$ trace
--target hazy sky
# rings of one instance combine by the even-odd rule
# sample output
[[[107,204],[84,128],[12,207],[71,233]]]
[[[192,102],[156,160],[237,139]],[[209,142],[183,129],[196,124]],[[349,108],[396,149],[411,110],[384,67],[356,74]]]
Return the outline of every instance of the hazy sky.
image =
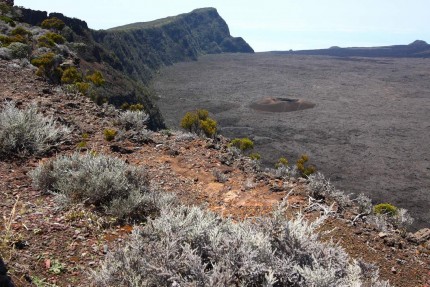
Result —
[[[104,29],[131,23],[148,21],[187,12],[197,8],[208,7],[215,7],[227,23],[233,36],[241,36],[257,51],[326,48],[333,46],[349,47],[354,46],[371,46],[401,44],[407,44],[417,39],[424,40],[430,43],[430,0],[267,0],[263,1],[255,0],[144,0],[117,1],[97,0],[15,0],[15,5],[51,12],[61,12],[67,16],[79,18],[86,21],[91,29]]]

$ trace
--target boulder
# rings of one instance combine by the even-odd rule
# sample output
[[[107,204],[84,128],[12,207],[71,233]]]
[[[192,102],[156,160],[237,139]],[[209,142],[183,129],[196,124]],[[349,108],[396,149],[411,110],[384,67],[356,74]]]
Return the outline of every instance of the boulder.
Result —
[[[409,240],[418,244],[424,243],[430,239],[430,228],[424,228],[414,233],[409,235]]]
[[[7,270],[6,266],[1,257],[0,258],[0,286],[3,287],[14,287],[14,285],[11,280],[9,276],[7,274]]]

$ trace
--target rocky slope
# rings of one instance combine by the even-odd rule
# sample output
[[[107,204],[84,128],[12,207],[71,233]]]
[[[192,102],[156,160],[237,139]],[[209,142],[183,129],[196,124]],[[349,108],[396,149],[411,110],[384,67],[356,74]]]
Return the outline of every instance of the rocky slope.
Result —
[[[232,155],[227,148],[228,140],[221,137],[214,141],[177,132],[149,133],[147,143],[136,143],[125,137],[119,137],[110,143],[104,139],[103,132],[105,128],[115,128],[115,122],[118,112],[108,106],[100,107],[86,98],[66,93],[59,87],[53,87],[37,78],[32,68],[22,68],[12,62],[0,60],[0,102],[13,100],[20,107],[27,107],[31,102],[36,103],[40,112],[52,117],[73,131],[69,139],[50,153],[43,156],[32,156],[4,159],[0,160],[0,192],[2,199],[0,210],[5,220],[0,227],[2,232],[1,243],[8,243],[2,246],[2,255],[16,286],[89,286],[88,269],[97,269],[106,252],[122,244],[133,227],[114,223],[90,206],[78,205],[59,210],[54,195],[44,193],[34,188],[29,173],[41,162],[79,150],[84,153],[86,149],[99,154],[105,154],[121,158],[136,166],[144,166],[148,171],[152,186],[164,192],[174,192],[184,204],[204,204],[210,209],[224,216],[231,216],[237,220],[269,214],[274,206],[279,203],[288,195],[290,217],[301,211],[311,220],[320,214],[328,202],[317,203],[309,199],[307,181],[302,179],[286,178],[256,170],[249,158]],[[406,236],[394,230],[381,232],[373,225],[359,219],[352,223],[358,214],[352,206],[346,209],[334,208],[322,229],[329,232],[321,237],[338,242],[352,257],[376,264],[380,269],[381,276],[395,286],[425,286],[429,276],[429,232]],[[83,134],[88,134],[84,151],[77,147],[83,139]]]
[[[35,74],[35,67],[20,59],[0,60],[0,111],[4,109],[6,102],[13,101],[20,110],[35,104],[40,113],[56,120],[57,125],[64,125],[71,131],[68,138],[45,153],[36,155],[17,154],[0,158],[0,212],[2,219],[0,226],[0,253],[16,286],[92,286],[88,270],[97,270],[109,251],[120,247],[134,227],[102,212],[94,206],[81,202],[77,204],[61,206],[54,194],[34,188],[30,173],[41,164],[62,155],[77,153],[103,154],[122,159],[128,164],[146,169],[152,188],[164,193],[175,193],[184,205],[203,205],[224,217],[231,217],[237,221],[247,218],[269,215],[275,205],[285,199],[289,205],[285,211],[287,216],[295,217],[300,211],[310,222],[324,212],[327,218],[318,237],[326,241],[335,240],[354,259],[362,259],[379,267],[382,279],[389,280],[395,286],[422,286],[428,282],[429,276],[430,230],[424,230],[414,235],[392,229],[381,232],[376,225],[366,221],[366,216],[350,201],[344,206],[328,197],[311,198],[309,180],[277,174],[277,170],[263,171],[249,158],[233,152],[228,148],[229,140],[222,137],[211,139],[199,137],[181,132],[164,131],[160,132],[141,131],[144,135],[122,130],[109,142],[105,136],[106,129],[118,129],[119,110],[109,105],[99,105],[78,93],[69,91],[66,85],[56,85]],[[80,68],[96,66],[106,74],[108,80],[120,75],[119,70],[104,66],[102,59],[116,59],[89,37],[82,21],[64,19],[72,32],[69,36],[87,46],[80,58]],[[120,83],[120,87],[140,87],[133,81],[122,75],[130,86]],[[54,51],[63,51],[63,47],[55,46]],[[95,57],[97,61],[90,61],[85,56]],[[144,139],[136,142],[137,135]]]

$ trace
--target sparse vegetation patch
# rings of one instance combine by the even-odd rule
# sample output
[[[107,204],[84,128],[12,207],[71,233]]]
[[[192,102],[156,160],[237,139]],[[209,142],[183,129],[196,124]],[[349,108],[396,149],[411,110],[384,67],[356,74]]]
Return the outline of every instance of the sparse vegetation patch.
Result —
[[[59,126],[52,118],[46,117],[38,113],[34,104],[27,108],[21,110],[17,108],[13,102],[5,102],[0,114],[0,154],[5,157],[14,155],[41,154],[60,144],[61,142],[69,133],[67,128]]]
[[[92,275],[96,286],[368,286],[389,286],[389,283],[378,281],[377,269],[372,266],[353,261],[339,246],[320,242],[315,229],[323,220],[308,223],[302,216],[290,221],[285,218],[281,207],[270,217],[235,223],[228,219],[223,219],[211,212],[196,207],[174,206],[161,207],[160,216],[141,228],[135,229],[130,239],[115,251],[109,253],[101,268]]]
[[[53,17],[45,20],[41,23],[41,27],[46,29],[50,29],[61,30],[65,27],[65,23],[61,20],[55,17]]]
[[[60,156],[53,160],[42,164],[32,171],[31,176],[35,187],[45,192],[51,191],[55,193],[63,195],[72,202],[77,203],[84,202],[89,205],[93,205],[105,213],[110,214],[122,219],[130,218],[135,220],[144,218],[148,213],[153,212],[152,208],[148,204],[148,198],[146,194],[149,192],[149,182],[146,170],[142,167],[134,167],[117,158],[108,156],[89,153],[83,154],[75,153],[69,156]]]
[[[389,216],[394,216],[397,214],[398,210],[398,208],[391,204],[387,203],[382,203],[374,206],[373,210],[375,214],[383,214]]]
[[[104,137],[106,141],[110,141],[109,142],[114,140],[118,132],[117,130],[113,129],[105,129],[104,132]]]
[[[61,61],[61,57],[51,52],[49,52],[31,60],[31,63],[38,68],[36,75],[40,77],[43,77],[48,80],[57,84],[60,80],[63,72],[58,66]]]
[[[231,141],[230,146],[236,147],[237,148],[243,152],[254,148],[254,144],[253,141],[248,138],[236,138]]]
[[[145,128],[149,120],[149,117],[145,112],[141,111],[134,111],[128,110],[120,113],[118,117],[118,125],[122,127],[123,129],[128,130],[141,130]]]
[[[55,44],[62,44],[66,42],[66,39],[62,36],[56,33],[50,32],[47,33],[38,38],[38,46],[41,47],[45,47],[50,48],[55,46]]]
[[[217,122],[209,117],[209,111],[202,109],[200,109],[193,112],[187,112],[181,120],[180,126],[189,132],[193,132],[199,134],[203,134],[208,137],[212,137],[216,134],[217,130]]]

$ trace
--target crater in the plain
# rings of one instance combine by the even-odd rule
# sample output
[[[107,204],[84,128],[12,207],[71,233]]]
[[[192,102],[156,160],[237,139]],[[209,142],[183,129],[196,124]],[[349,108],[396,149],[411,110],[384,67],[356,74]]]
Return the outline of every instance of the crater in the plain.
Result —
[[[269,97],[265,97],[251,104],[249,108],[260,111],[273,112],[291,112],[308,109],[315,107],[315,104],[309,101],[304,100],[300,99],[282,98]]]

